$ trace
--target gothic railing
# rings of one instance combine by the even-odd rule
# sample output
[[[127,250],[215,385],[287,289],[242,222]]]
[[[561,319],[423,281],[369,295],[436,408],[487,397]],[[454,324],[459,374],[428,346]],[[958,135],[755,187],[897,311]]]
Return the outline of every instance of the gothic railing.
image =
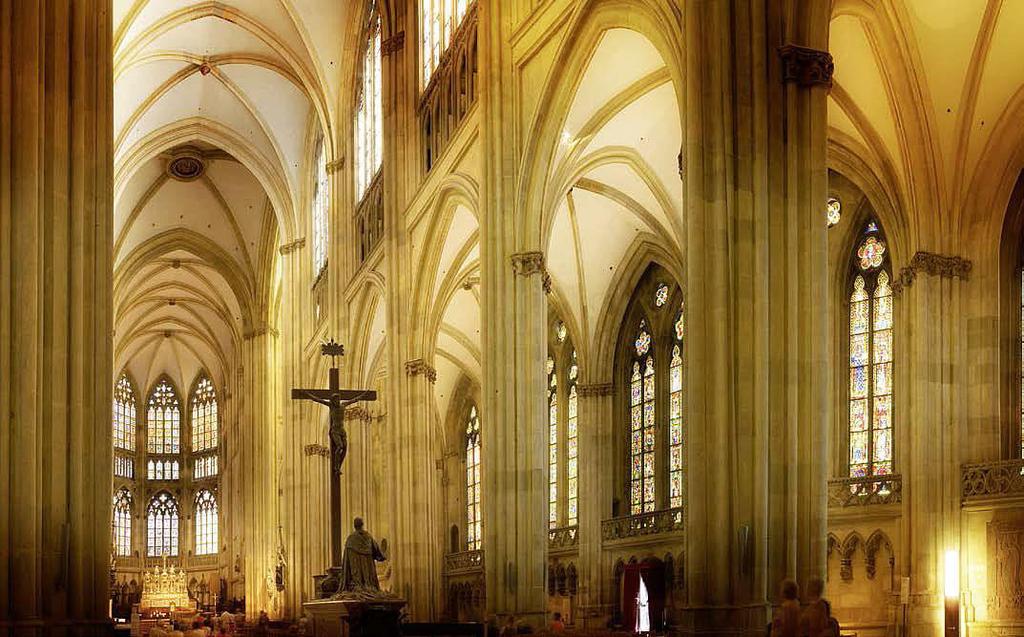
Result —
[[[473,1],[438,66],[433,72],[430,81],[423,91],[418,109],[423,147],[425,172],[429,172],[436,163],[461,123],[477,100],[478,64],[477,29],[478,18],[477,3]]]
[[[445,571],[447,575],[452,575],[482,572],[484,556],[482,550],[469,550],[455,553],[450,553],[445,556]]]
[[[684,509],[680,507],[647,513],[610,519],[602,522],[602,537],[603,541],[609,541],[649,535],[679,532],[685,530],[685,516]]]
[[[961,494],[963,500],[1012,496],[1024,496],[1024,460],[1017,459],[1012,460],[963,465],[961,471]]]
[[[885,476],[855,477],[830,480],[828,484],[828,500],[829,506],[842,507],[898,503],[902,501],[902,480],[900,475],[887,475]]]
[[[548,543],[549,551],[556,551],[576,548],[579,542],[577,525],[564,527],[550,528],[548,534]]]
[[[379,171],[371,183],[356,209],[356,232],[359,242],[358,251],[360,264],[364,263],[383,238],[384,234],[383,177],[383,171]]]

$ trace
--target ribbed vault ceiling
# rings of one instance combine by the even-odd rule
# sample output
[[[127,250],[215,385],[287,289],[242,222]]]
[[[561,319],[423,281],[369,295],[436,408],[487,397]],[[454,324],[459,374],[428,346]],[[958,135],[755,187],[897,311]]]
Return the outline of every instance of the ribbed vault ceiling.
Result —
[[[336,0],[231,0],[198,2],[185,0],[114,0],[115,270],[116,371],[127,366],[140,387],[147,389],[160,374],[166,373],[182,388],[187,388],[200,369],[207,369],[219,385],[236,363],[239,343],[247,334],[265,328],[277,246],[295,237],[295,211],[302,196],[311,129],[328,131],[341,80],[340,59],[349,3]],[[177,177],[167,167],[183,154],[193,157],[202,174]]]

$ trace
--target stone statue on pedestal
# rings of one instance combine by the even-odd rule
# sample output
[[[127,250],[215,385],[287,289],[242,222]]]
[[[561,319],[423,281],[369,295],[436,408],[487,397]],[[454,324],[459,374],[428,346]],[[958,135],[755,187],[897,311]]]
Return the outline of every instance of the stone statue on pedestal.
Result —
[[[354,520],[354,529],[346,540],[344,549],[341,578],[341,591],[362,591],[376,593],[381,592],[375,562],[384,562],[386,558],[376,541],[372,537],[363,527],[363,520],[357,516]]]

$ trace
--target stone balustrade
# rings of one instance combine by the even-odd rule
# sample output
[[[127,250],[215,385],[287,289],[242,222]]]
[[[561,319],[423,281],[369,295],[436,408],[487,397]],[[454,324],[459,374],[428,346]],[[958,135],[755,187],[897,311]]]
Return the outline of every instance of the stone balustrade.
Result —
[[[961,495],[964,501],[968,500],[1007,497],[1019,497],[1024,496],[1024,460],[1020,459],[963,465],[961,469]]]
[[[579,542],[579,529],[577,525],[563,527],[551,528],[548,533],[548,544],[549,552],[571,551],[577,549]]]
[[[482,573],[484,566],[484,555],[482,550],[469,550],[454,553],[450,553],[445,556],[445,573],[450,576],[452,575],[474,573]]]
[[[685,532],[685,513],[683,508],[679,507],[646,513],[609,519],[602,522],[602,541],[612,541],[650,535]]]
[[[876,476],[842,478],[830,480],[828,486],[828,501],[830,507],[844,507],[900,503],[902,499],[902,479],[900,475]]]

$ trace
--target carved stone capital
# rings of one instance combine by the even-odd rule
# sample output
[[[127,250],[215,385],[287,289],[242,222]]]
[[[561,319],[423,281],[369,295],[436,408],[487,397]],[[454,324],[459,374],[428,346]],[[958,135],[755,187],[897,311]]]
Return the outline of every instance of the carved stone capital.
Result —
[[[437,378],[437,373],[435,368],[422,359],[415,359],[405,362],[405,371],[408,376],[413,376],[424,375],[430,383],[435,383]]]
[[[279,251],[281,255],[287,255],[297,250],[304,248],[306,244],[306,240],[304,237],[280,246]]]
[[[537,251],[532,251],[513,254],[510,258],[512,263],[513,270],[516,275],[527,277],[536,274],[544,272],[544,253]]]
[[[278,337],[280,333],[276,329],[265,324],[263,324],[243,333],[243,338],[246,340],[250,340],[260,336],[263,336],[268,334],[274,337]]]
[[[614,383],[594,383],[596,384],[580,385],[576,388],[581,397],[597,397],[610,396],[614,390]]]
[[[328,447],[320,444],[309,444],[304,447],[304,452],[306,456],[312,456],[329,457],[330,451]]]
[[[909,264],[902,269],[897,276],[893,286],[895,292],[899,294],[906,288],[910,287],[918,275],[922,274],[944,278],[955,278],[964,281],[968,280],[973,265],[971,261],[957,256],[947,256],[921,251],[914,254]]]
[[[328,162],[325,167],[329,175],[337,171],[342,169],[345,165],[345,161],[344,156],[334,161]]]
[[[832,57],[828,52],[791,44],[787,44],[778,48],[782,64],[782,78],[784,83],[794,83],[803,88],[818,86],[831,87],[834,68],[834,63]]]
[[[393,36],[383,41],[381,45],[381,56],[388,56],[404,48],[405,38],[405,31],[401,31]]]
[[[367,409],[361,406],[352,406],[344,410],[344,421],[364,421],[370,419],[370,415]]]

